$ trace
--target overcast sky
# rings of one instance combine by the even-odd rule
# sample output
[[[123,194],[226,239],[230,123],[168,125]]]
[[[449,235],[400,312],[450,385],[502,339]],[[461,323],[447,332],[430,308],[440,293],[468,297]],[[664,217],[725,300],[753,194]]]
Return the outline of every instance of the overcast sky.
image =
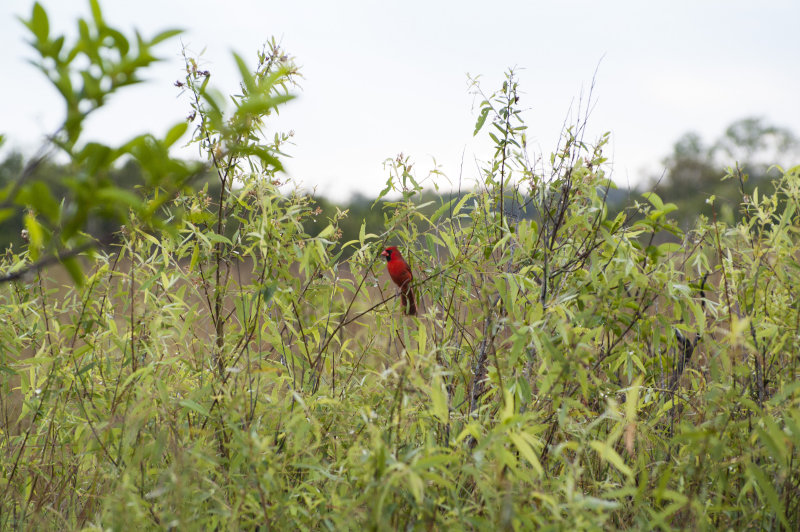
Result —
[[[103,4],[105,21],[128,32],[137,27],[146,37],[173,26],[186,30],[181,41],[202,58],[215,86],[230,93],[238,88],[232,50],[253,61],[262,44],[273,34],[297,60],[305,79],[298,99],[287,105],[276,127],[296,131],[286,170],[305,187],[341,199],[354,191],[374,195],[388,178],[382,162],[400,152],[412,156],[419,175],[436,164],[455,182],[463,164],[463,180],[475,179],[475,161],[492,157],[485,144],[472,140],[476,103],[468,91],[467,73],[482,76],[485,91],[497,89],[507,67],[518,67],[531,145],[547,155],[555,148],[562,123],[582,91],[587,92],[597,68],[590,138],[610,130],[613,177],[622,185],[659,172],[661,161],[681,134],[694,130],[711,142],[734,120],[753,115],[800,133],[800,3],[796,0],[761,2],[730,0],[653,2],[552,1],[548,2],[318,1],[106,0]],[[0,23],[0,70],[5,75],[0,93],[0,132],[7,135],[7,147],[31,151],[63,120],[64,112],[53,88],[26,60],[34,57],[18,15],[30,16],[32,1],[4,0]],[[189,114],[188,102],[172,84],[182,77],[181,42],[175,38],[156,49],[166,61],[146,72],[147,83],[123,90],[106,108],[92,117],[86,134],[108,142],[121,141],[148,130],[160,134]],[[88,2],[44,0],[52,31],[76,33],[76,16],[88,17]]]

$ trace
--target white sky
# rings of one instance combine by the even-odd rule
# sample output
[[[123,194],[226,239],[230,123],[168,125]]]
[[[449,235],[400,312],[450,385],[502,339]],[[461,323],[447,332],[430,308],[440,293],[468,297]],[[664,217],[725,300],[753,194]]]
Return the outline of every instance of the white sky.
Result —
[[[691,129],[711,142],[735,119],[756,115],[800,134],[800,46],[797,36],[800,2],[794,0],[762,2],[727,0],[654,2],[540,1],[517,2],[355,1],[139,0],[134,2],[102,1],[106,22],[129,32],[136,27],[146,37],[173,26],[187,30],[181,39],[194,52],[201,51],[214,86],[230,93],[238,89],[232,50],[251,60],[269,36],[276,35],[301,66],[304,77],[302,93],[282,111],[278,127],[296,131],[286,168],[292,177],[307,187],[341,200],[354,190],[370,195],[381,189],[387,177],[382,161],[401,152],[412,156],[419,178],[436,162],[450,179],[457,182],[464,154],[463,179],[468,183],[475,178],[475,159],[490,159],[491,150],[471,138],[476,116],[466,74],[481,75],[487,92],[498,87],[508,66],[519,67],[529,139],[534,148],[548,155],[555,147],[561,125],[582,90],[587,91],[599,62],[589,139],[610,130],[614,179],[623,186],[660,171],[660,162],[680,136]],[[6,149],[20,148],[30,153],[63,118],[63,107],[49,83],[25,60],[34,57],[18,15],[29,16],[33,3],[27,0],[4,0],[0,23],[0,71],[5,75],[0,94],[0,132],[7,135]],[[144,73],[149,83],[125,89],[90,120],[87,135],[112,143],[149,130],[161,134],[189,113],[188,103],[171,84],[183,75],[178,38],[156,48],[164,62]],[[52,31],[76,33],[76,16],[89,17],[88,0],[44,0]]]

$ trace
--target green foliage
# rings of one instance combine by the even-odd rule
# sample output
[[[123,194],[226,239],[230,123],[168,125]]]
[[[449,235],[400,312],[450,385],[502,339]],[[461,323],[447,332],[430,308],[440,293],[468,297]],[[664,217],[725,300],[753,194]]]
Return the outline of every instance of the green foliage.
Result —
[[[360,226],[356,239],[338,244],[345,213],[334,214],[321,229],[308,230],[321,211],[307,196],[281,191],[280,150],[288,135],[267,135],[268,118],[288,99],[298,72],[291,59],[272,41],[251,68],[238,56],[243,91],[228,101],[209,89],[209,75],[187,56],[185,83],[195,115],[194,137],[220,182],[213,198],[206,189],[159,200],[165,218],[182,211],[176,230],[155,233],[139,216],[128,219],[114,253],[97,253],[82,286],[39,275],[6,283],[0,292],[2,399],[0,525],[4,528],[350,529],[687,529],[796,528],[800,520],[798,341],[797,277],[800,165],[784,171],[771,189],[743,198],[741,223],[702,220],[686,235],[670,220],[676,206],[653,192],[644,195],[633,211],[609,215],[604,136],[593,143],[584,140],[585,120],[567,129],[548,166],[534,168],[527,154],[513,70],[500,90],[483,98],[476,131],[489,126],[495,144],[479,189],[454,198],[430,200],[408,157],[389,160],[386,190],[372,206],[383,214],[381,227]],[[405,317],[378,254],[389,243],[400,246],[413,269],[420,314]],[[0,264],[6,270],[26,261],[48,237],[28,214],[30,245]],[[41,14],[33,13],[32,32],[47,35]],[[670,231],[681,244],[655,242],[655,234]],[[134,198],[111,195],[106,200],[132,203]]]
[[[687,133],[675,143],[672,154],[663,161],[665,173],[651,180],[650,186],[681,208],[675,215],[678,225],[685,229],[694,228],[699,214],[729,223],[742,220],[739,206],[742,196],[752,194],[754,188],[768,186],[771,180],[779,178],[781,174],[771,167],[777,162],[800,155],[800,144],[790,131],[768,124],[758,118],[746,118],[732,123],[717,140],[707,146],[696,133]],[[726,167],[734,167],[726,172]]]
[[[186,131],[187,123],[175,124],[162,139],[150,134],[138,136],[119,147],[82,139],[83,124],[88,115],[101,108],[109,97],[121,88],[139,82],[140,70],[157,60],[151,51],[157,44],[179,33],[175,30],[165,31],[148,40],[136,33],[134,47],[125,35],[105,22],[97,0],[90,0],[92,19],[78,21],[78,37],[71,43],[65,35],[51,35],[47,12],[38,2],[34,4],[30,18],[21,20],[33,36],[30,43],[40,57],[32,62],[57,89],[65,104],[65,117],[61,126],[50,136],[47,144],[22,168],[17,168],[12,176],[5,175],[0,197],[0,210],[3,220],[23,218],[30,244],[25,257],[18,256],[12,268],[6,271],[1,281],[16,279],[28,272],[57,261],[64,262],[76,282],[83,282],[80,269],[70,267],[68,261],[79,253],[94,246],[96,240],[85,233],[97,221],[110,221],[113,228],[133,219],[153,229],[169,230],[173,225],[165,223],[161,209],[199,173],[201,166],[173,159],[168,150]],[[111,176],[118,161],[135,160],[144,178],[143,186],[135,193],[115,183]],[[51,155],[59,153],[69,161],[55,178],[44,179],[39,171]],[[95,235],[100,242],[109,243],[112,238],[111,232]]]

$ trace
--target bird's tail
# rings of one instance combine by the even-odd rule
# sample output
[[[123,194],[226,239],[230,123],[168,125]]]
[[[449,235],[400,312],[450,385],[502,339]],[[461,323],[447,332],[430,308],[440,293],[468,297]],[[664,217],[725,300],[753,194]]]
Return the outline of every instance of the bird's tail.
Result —
[[[403,287],[401,290],[401,303],[403,308],[406,315],[416,315],[417,311],[416,306],[415,295],[413,290],[409,282],[408,285]]]

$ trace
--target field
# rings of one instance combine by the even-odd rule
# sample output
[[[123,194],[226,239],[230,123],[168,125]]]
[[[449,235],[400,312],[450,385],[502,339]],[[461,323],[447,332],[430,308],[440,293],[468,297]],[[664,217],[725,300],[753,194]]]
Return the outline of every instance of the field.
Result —
[[[216,197],[192,183],[198,165],[174,160],[168,150],[189,127],[181,124],[162,138],[147,136],[117,148],[79,143],[81,116],[71,116],[57,140],[80,175],[60,205],[35,179],[4,190],[24,206],[25,248],[7,250],[0,260],[0,415],[0,528],[47,530],[231,529],[532,530],[797,529],[800,524],[800,308],[797,295],[800,249],[800,166],[785,169],[769,188],[740,196],[740,221],[726,222],[703,216],[685,233],[671,221],[676,206],[650,191],[620,213],[610,216],[606,201],[612,183],[603,150],[609,138],[585,139],[585,119],[568,128],[548,160],[528,160],[514,74],[481,104],[474,134],[489,128],[495,148],[474,191],[428,203],[411,161],[401,155],[389,164],[381,229],[343,242],[340,211],[319,232],[306,229],[322,213],[313,200],[284,181],[279,158],[286,137],[262,135],[263,122],[289,97],[295,68],[274,48],[250,72],[241,58],[242,89],[230,111],[206,87],[208,75],[187,58],[186,90],[194,94],[194,137],[220,184]],[[411,268],[419,313],[406,316],[380,253],[391,244],[400,247]],[[147,182],[135,191],[120,189],[103,177],[124,154],[141,165]],[[82,231],[91,217],[120,219],[122,230],[97,238]],[[28,22],[45,57],[52,43],[38,7]],[[111,39],[85,37],[77,55],[91,46],[123,48],[114,33]],[[746,181],[736,166],[725,178]],[[90,62],[108,54],[86,54]]]
[[[797,253],[793,220],[798,178],[796,170],[781,181],[779,192],[750,205],[749,225],[728,228],[711,223],[683,237],[683,244],[640,245],[665,225],[667,207],[652,195],[638,223],[604,219],[599,185],[591,174],[553,192],[553,205],[565,205],[566,214],[506,226],[486,205],[492,196],[471,195],[427,218],[419,214],[412,195],[395,205],[394,230],[407,244],[421,306],[419,317],[404,316],[378,255],[388,238],[365,234],[346,263],[331,260],[328,251],[336,242],[304,234],[297,215],[310,206],[302,199],[290,200],[262,182],[253,185],[257,201],[246,205],[248,239],[224,252],[189,223],[180,237],[157,239],[142,231],[129,232],[114,254],[95,258],[82,285],[36,278],[5,285],[2,296],[5,382],[4,399],[5,523],[49,528],[186,526],[351,527],[366,525],[394,528],[589,527],[791,527],[798,519],[797,309],[793,293]]]

